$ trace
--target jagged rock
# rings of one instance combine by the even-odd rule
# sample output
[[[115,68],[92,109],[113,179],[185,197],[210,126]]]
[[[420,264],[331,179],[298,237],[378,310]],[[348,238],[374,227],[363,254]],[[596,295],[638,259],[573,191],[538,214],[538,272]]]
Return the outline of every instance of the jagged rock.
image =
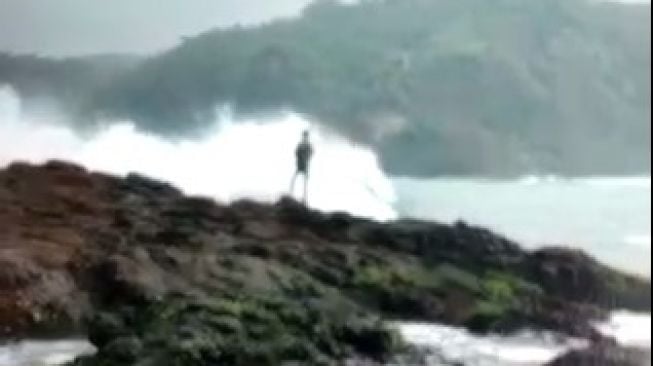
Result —
[[[0,171],[0,329],[7,336],[83,324],[99,349],[98,357],[126,359],[137,353],[145,355],[163,344],[162,354],[178,352],[196,357],[206,351],[209,359],[224,357],[225,347],[241,347],[244,355],[260,354],[282,362],[283,348],[314,361],[344,357],[368,359],[385,352],[390,339],[384,328],[351,321],[353,313],[375,318],[412,319],[467,326],[480,333],[491,330],[510,331],[525,327],[543,328],[601,341],[602,337],[593,330],[590,322],[605,316],[607,311],[618,307],[650,311],[650,283],[609,269],[581,252],[561,248],[527,252],[514,242],[486,230],[462,223],[448,225],[412,220],[381,223],[341,213],[327,214],[310,209],[287,197],[272,205],[245,200],[224,206],[206,198],[186,197],[171,185],[133,174],[124,179],[96,173],[62,162],[51,162],[38,167],[18,162]],[[227,331],[246,327],[248,334],[263,336],[272,324],[280,341],[286,336],[302,341],[298,349],[270,342],[261,350],[253,340],[240,344],[215,342],[204,334],[201,341],[182,350],[171,340],[142,338],[147,334],[181,340],[205,326],[197,312],[167,307],[172,317],[181,316],[186,322],[168,321],[156,324],[138,314],[154,305],[179,302],[204,304],[243,296],[258,304],[260,297],[279,298],[298,313],[316,311],[327,330],[344,323],[352,327],[338,337],[329,337],[284,318],[256,325],[240,315],[218,319],[209,334],[224,340]],[[90,321],[103,312],[115,316],[115,321]],[[163,334],[142,324],[167,326]],[[327,351],[336,346],[339,352]]]

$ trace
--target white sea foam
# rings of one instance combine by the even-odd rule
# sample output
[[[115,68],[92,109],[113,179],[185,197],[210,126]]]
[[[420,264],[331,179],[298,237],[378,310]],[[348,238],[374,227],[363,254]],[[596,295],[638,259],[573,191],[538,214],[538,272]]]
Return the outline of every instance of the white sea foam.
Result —
[[[597,329],[605,335],[613,337],[622,345],[632,347],[651,349],[651,314],[634,313],[629,311],[618,311],[613,313],[608,321],[597,324]]]
[[[467,366],[533,366],[544,365],[571,349],[583,348],[589,344],[585,341],[567,338],[547,332],[524,332],[509,336],[492,335],[482,336],[472,334],[464,329],[434,324],[414,323],[397,323],[396,326],[406,341],[416,346],[430,350],[450,362],[460,362]],[[439,365],[433,362],[433,366]]]
[[[0,344],[0,366],[40,366],[61,365],[72,360],[81,355],[91,354],[95,352],[95,348],[86,340],[67,340],[45,341],[26,340],[16,343]]]

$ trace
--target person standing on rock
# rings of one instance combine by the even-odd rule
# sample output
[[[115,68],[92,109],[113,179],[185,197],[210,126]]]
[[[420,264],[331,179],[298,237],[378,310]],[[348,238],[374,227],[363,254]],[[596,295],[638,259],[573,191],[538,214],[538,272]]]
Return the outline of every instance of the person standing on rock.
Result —
[[[302,138],[295,151],[296,159],[296,170],[291,182],[290,194],[293,195],[297,176],[302,175],[304,179],[302,202],[306,205],[307,197],[309,174],[309,166],[311,158],[313,154],[313,148],[310,141],[309,131],[304,131],[302,134]]]

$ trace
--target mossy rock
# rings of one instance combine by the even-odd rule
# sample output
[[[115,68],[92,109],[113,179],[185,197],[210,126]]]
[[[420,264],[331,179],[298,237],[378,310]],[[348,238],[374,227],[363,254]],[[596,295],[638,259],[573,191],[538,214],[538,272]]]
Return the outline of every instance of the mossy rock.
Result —
[[[397,335],[383,326],[379,320],[356,314],[334,314],[319,305],[311,306],[300,301],[271,296],[245,296],[241,297],[218,297],[203,301],[176,297],[138,307],[126,308],[111,315],[103,314],[97,315],[102,321],[90,322],[92,332],[100,335],[97,355],[77,361],[74,366],[101,365],[121,366],[166,365],[247,365],[276,366],[288,361],[293,361],[305,364],[332,364],[349,357],[361,356],[372,359],[384,360],[395,352],[401,345]]]

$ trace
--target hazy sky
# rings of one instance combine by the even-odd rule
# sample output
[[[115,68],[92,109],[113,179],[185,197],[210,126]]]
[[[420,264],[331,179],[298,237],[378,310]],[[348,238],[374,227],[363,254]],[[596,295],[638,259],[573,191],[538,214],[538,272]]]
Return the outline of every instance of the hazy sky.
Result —
[[[296,15],[311,0],[0,0],[0,51],[33,52],[56,56],[111,52],[127,52],[148,53],[172,46],[184,35],[193,35],[213,27],[237,24],[249,24],[268,20],[274,17]]]
[[[0,0],[0,51],[24,52],[60,56],[96,53],[150,53],[170,47],[177,43],[181,36],[192,35],[219,26],[229,26],[237,23],[248,24],[264,21],[277,17],[296,15],[310,0]],[[601,1],[650,2],[650,0],[596,0]]]

